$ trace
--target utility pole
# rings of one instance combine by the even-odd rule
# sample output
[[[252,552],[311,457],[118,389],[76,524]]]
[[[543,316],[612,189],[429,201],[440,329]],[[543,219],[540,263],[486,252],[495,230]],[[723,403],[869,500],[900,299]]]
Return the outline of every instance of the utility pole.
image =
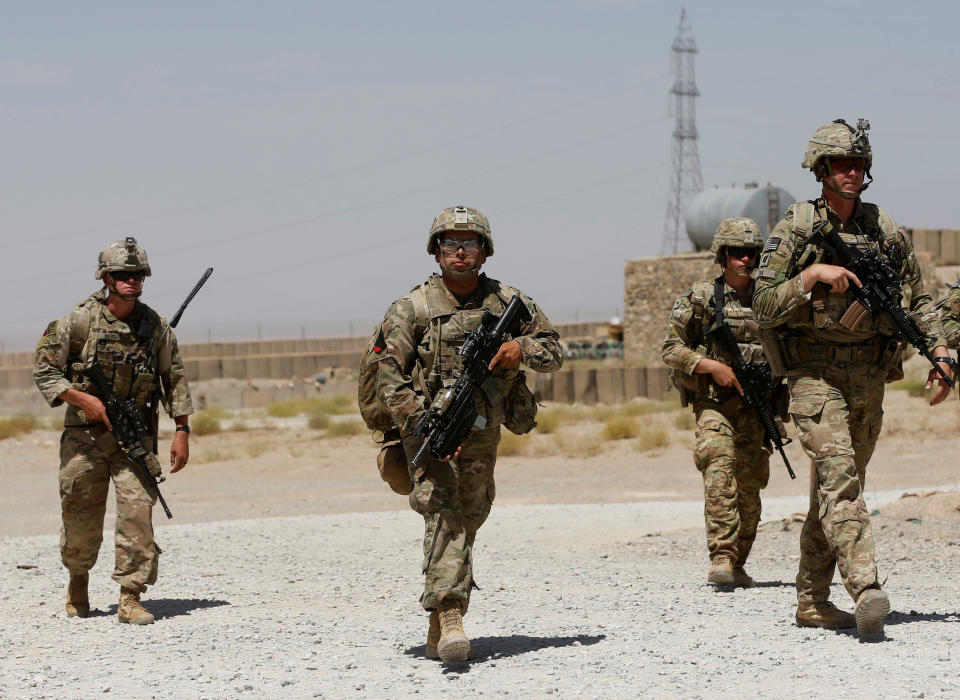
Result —
[[[686,234],[684,211],[691,198],[702,190],[702,175],[698,152],[695,100],[699,95],[695,79],[695,56],[698,51],[687,16],[686,9],[682,9],[680,22],[672,48],[672,61],[671,72],[675,79],[670,91],[670,106],[675,119],[672,149],[672,168],[661,253],[668,254],[689,250],[691,246]]]

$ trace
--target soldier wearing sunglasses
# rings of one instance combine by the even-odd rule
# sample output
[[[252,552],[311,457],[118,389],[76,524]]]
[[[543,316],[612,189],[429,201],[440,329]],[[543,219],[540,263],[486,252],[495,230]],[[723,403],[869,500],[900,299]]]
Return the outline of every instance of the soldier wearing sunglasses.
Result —
[[[50,406],[67,404],[61,441],[59,481],[62,511],[61,558],[70,575],[66,605],[68,617],[85,617],[89,614],[88,573],[96,561],[100,547],[109,481],[113,481],[117,504],[114,579],[121,587],[117,618],[124,623],[151,624],[155,617],[140,604],[140,594],[157,581],[159,549],[154,540],[151,510],[156,500],[119,449],[101,397],[85,373],[92,363],[98,362],[118,399],[132,399],[140,410],[145,424],[152,425],[147,412],[157,382],[162,383],[165,406],[177,425],[170,453],[171,473],[180,471],[189,458],[188,416],[194,411],[174,333],[154,310],[139,301],[145,276],[152,275],[146,254],[132,236],[109,245],[99,257],[95,275],[105,286],[77,305],[71,313],[49,324],[37,346],[33,379]],[[153,443],[143,446],[152,453]]]
[[[563,360],[557,332],[535,302],[518,291],[486,276],[480,269],[494,252],[488,219],[474,208],[459,206],[442,210],[429,231],[427,249],[441,270],[393,304],[389,309],[371,348],[377,364],[376,392],[396,426],[387,431],[384,441],[402,442],[408,464],[423,443],[412,432],[427,407],[442,390],[453,385],[461,370],[458,351],[468,334],[478,327],[485,312],[500,315],[514,296],[519,294],[533,319],[520,335],[504,342],[488,366],[494,373],[491,384],[475,391],[476,412],[483,419],[452,457],[444,462],[428,456],[409,475],[413,486],[408,502],[425,519],[424,560],[425,587],[420,602],[430,615],[425,655],[447,661],[466,660],[471,646],[461,624],[474,586],[473,547],[477,532],[489,513],[495,495],[494,472],[501,424],[519,435],[533,428],[536,404],[526,385],[521,363],[534,371],[551,372],[559,369]]]
[[[751,306],[754,284],[751,273],[757,263],[763,240],[758,225],[749,218],[740,217],[724,220],[717,229],[711,249],[723,273],[714,280],[696,282],[673,306],[662,350],[663,361],[674,370],[670,377],[681,393],[682,404],[692,406],[697,425],[694,463],[704,479],[706,540],[711,564],[706,581],[717,586],[753,587],[754,582],[744,568],[755,539],[761,512],[760,490],[766,486],[769,478],[769,452],[764,443],[764,429],[755,411],[740,400],[743,391],[732,368],[733,359],[709,331],[717,324],[719,314],[732,328],[745,362],[767,365]],[[718,315],[717,299],[723,300]]]

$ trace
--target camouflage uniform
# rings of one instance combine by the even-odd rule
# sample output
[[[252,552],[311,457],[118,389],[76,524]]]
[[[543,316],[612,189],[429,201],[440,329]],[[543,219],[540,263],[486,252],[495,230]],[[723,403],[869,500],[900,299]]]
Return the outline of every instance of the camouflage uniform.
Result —
[[[443,387],[452,386],[461,370],[461,359],[456,353],[468,334],[479,326],[484,310],[500,315],[514,294],[519,294],[533,317],[532,325],[516,340],[521,346],[523,364],[536,371],[550,372],[561,368],[562,358],[558,333],[534,302],[516,290],[480,274],[476,291],[466,299],[459,299],[445,288],[442,277],[436,274],[391,305],[384,318],[378,363],[377,393],[388,408],[402,437],[409,460],[423,442],[411,433],[434,395]],[[458,602],[465,613],[473,583],[473,545],[477,531],[486,519],[495,496],[494,471],[501,424],[523,423],[525,417],[514,415],[517,407],[530,406],[522,397],[523,391],[529,396],[522,370],[495,370],[496,391],[491,398],[479,390],[475,391],[476,410],[487,422],[487,428],[472,431],[455,463],[443,463],[428,456],[411,475],[413,490],[408,499],[412,508],[425,517],[424,557],[425,589],[420,601],[425,609],[433,610],[442,602]]]
[[[146,490],[103,423],[90,423],[82,411],[68,404],[65,414],[59,477],[63,524],[60,545],[62,562],[72,575],[83,575],[95,564],[101,542],[109,479],[113,480],[117,502],[114,579],[124,588],[139,592],[156,581],[159,550],[154,541],[151,513],[156,498]],[[117,396],[134,398],[149,426],[146,405],[155,387],[154,373],[134,375],[133,367],[139,360],[147,364],[146,349],[157,344],[168,323],[147,305],[137,302],[132,313],[121,322],[106,306],[107,292],[104,288],[76,306],[70,314],[49,324],[37,346],[34,373],[35,382],[49,405],[55,407],[64,403],[58,396],[70,388],[97,395],[82,370],[96,358]],[[172,328],[159,344],[156,360],[157,374],[164,387],[166,408],[171,416],[189,415],[193,411],[184,369]],[[143,445],[152,454],[153,443]]]
[[[949,348],[956,350],[960,347],[960,287],[952,287],[949,291],[943,304],[940,309],[940,317]]]
[[[828,219],[844,241],[863,250],[879,250],[903,280],[912,313],[934,347],[945,343],[942,328],[923,285],[920,269],[911,243],[882,209],[857,198],[852,218],[845,224],[823,201],[794,203],[770,235],[758,268],[754,310],[762,329],[776,328],[779,337],[765,336],[769,357],[773,352],[784,366],[791,395],[789,410],[797,426],[803,448],[813,463],[810,509],[801,534],[801,555],[797,583],[799,603],[827,601],[835,563],[847,590],[855,601],[868,588],[879,588],[870,520],[863,498],[865,470],[881,430],[884,383],[902,377],[901,356],[903,345],[891,323],[882,315],[867,315],[853,331],[839,321],[854,299],[850,292],[832,293],[822,283],[807,291],[799,274],[809,265],[829,261],[821,249],[805,243],[815,224]]]
[[[764,444],[764,430],[754,410],[744,406],[735,388],[719,386],[709,374],[695,374],[694,369],[705,356],[731,366],[734,360],[705,333],[714,325],[715,281],[698,281],[674,304],[662,350],[663,360],[682,381],[683,403],[692,405],[697,424],[694,464],[703,476],[705,500],[704,512],[708,550],[711,562],[725,556],[734,566],[743,568],[753,545],[761,513],[760,490],[766,486],[769,478],[769,453]],[[746,299],[741,299],[736,290],[723,282],[723,317],[733,329],[745,361],[766,364],[750,305],[751,285]]]

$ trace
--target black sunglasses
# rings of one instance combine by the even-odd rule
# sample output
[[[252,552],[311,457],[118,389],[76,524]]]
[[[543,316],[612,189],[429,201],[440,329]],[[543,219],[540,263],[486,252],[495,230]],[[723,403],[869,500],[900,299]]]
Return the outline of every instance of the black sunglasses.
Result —
[[[132,272],[126,271],[115,271],[110,273],[113,279],[116,281],[130,282],[128,281],[142,282],[145,277],[145,272],[141,270]]]

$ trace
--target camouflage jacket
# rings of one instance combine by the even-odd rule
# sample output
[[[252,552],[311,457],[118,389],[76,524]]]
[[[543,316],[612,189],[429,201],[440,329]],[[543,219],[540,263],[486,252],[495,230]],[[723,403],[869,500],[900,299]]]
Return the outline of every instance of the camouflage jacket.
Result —
[[[50,406],[56,407],[64,403],[58,396],[70,388],[98,395],[83,371],[96,358],[119,398],[132,397],[143,410],[155,388],[155,376],[159,374],[164,390],[164,404],[170,416],[190,415],[193,410],[183,364],[173,330],[167,332],[156,354],[156,371],[136,372],[135,365],[149,366],[151,358],[147,357],[149,346],[156,345],[167,326],[167,321],[145,304],[137,302],[131,315],[121,321],[110,312],[106,304],[107,290],[102,289],[77,305],[71,313],[49,324],[37,345],[33,376],[36,384]],[[65,427],[89,424],[83,412],[69,404],[65,414]]]
[[[850,292],[832,294],[824,284],[816,284],[812,290],[805,289],[800,274],[809,265],[820,262],[831,263],[822,249],[805,243],[814,225],[826,216],[844,241],[863,250],[878,250],[902,280],[904,301],[932,347],[945,343],[942,326],[923,284],[921,272],[911,241],[902,234],[889,216],[876,205],[857,200],[853,216],[845,225],[821,200],[794,204],[770,234],[760,259],[753,308],[761,328],[776,328],[786,352],[788,365],[798,361],[790,358],[791,348],[803,343],[825,346],[853,346],[885,343],[897,335],[896,329],[884,314],[868,314],[854,331],[838,323],[854,299]]]
[[[683,296],[676,300],[670,315],[667,333],[661,352],[664,362],[679,373],[680,386],[691,392],[690,401],[725,401],[736,394],[735,388],[718,386],[709,374],[695,375],[694,369],[705,356],[731,366],[734,360],[706,334],[715,323],[714,305],[715,281],[697,281]],[[749,299],[745,304],[733,288],[724,281],[723,290],[723,317],[733,330],[745,362],[766,363]],[[748,293],[753,294],[752,283]]]
[[[557,331],[533,301],[517,290],[480,274],[478,290],[462,303],[444,286],[441,275],[434,274],[427,281],[393,303],[387,311],[381,328],[382,340],[379,353],[376,392],[390,412],[402,435],[408,435],[416,425],[429,400],[442,388],[454,384],[461,371],[461,359],[456,353],[469,333],[479,326],[484,310],[500,315],[514,294],[519,294],[534,318],[525,334],[515,339],[521,347],[523,364],[537,372],[554,372],[562,366],[562,354]],[[483,415],[492,426],[503,421],[504,405],[491,405],[478,389],[475,393],[478,415]],[[502,396],[508,396],[512,385],[524,378],[518,369],[494,371],[494,378]]]
[[[949,347],[956,350],[960,345],[960,288],[955,287],[950,289],[940,310],[940,318],[942,323]]]

